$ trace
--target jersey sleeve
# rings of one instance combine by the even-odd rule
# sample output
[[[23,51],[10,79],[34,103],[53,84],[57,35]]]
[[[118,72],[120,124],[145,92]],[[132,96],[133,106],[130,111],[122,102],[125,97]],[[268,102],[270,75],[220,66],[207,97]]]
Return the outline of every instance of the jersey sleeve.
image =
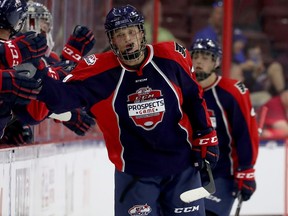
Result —
[[[259,142],[258,127],[256,119],[256,114],[253,107],[251,103],[249,90],[245,86],[242,82],[235,81],[233,85],[229,85],[229,88],[227,88],[227,83],[224,82],[219,84],[229,92],[233,98],[226,111],[227,112],[228,120],[231,126],[231,133],[233,138],[233,142],[235,147],[232,153],[232,156],[235,162],[234,166],[235,169],[238,168],[244,169],[253,167],[255,165],[258,154]]]

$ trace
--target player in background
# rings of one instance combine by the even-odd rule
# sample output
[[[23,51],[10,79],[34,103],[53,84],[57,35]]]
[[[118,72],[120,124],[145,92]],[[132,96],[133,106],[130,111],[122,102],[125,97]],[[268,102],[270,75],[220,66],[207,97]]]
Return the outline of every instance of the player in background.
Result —
[[[42,78],[42,89],[37,99],[45,102],[48,108],[57,113],[63,112],[79,107],[86,107],[93,115],[104,136],[110,160],[115,166],[115,216],[133,215],[138,212],[153,216],[159,215],[170,216],[175,215],[196,216],[205,216],[204,199],[200,199],[190,204],[182,202],[179,197],[182,192],[201,186],[199,171],[203,167],[204,159],[208,160],[213,168],[218,161],[218,142],[216,133],[211,124],[205,101],[202,97],[202,89],[196,81],[192,68],[192,62],[188,51],[180,45],[174,42],[166,42],[153,45],[146,44],[144,25],[144,18],[137,9],[130,5],[111,9],[106,17],[105,28],[112,51],[99,54],[92,54],[80,61],[74,70],[61,82],[46,76]],[[42,73],[50,69],[37,70]],[[188,213],[186,209],[192,209]]]
[[[77,26],[69,39],[62,52],[61,58],[53,51],[54,43],[52,35],[53,25],[53,19],[52,15],[45,5],[29,0],[27,3],[28,8],[26,21],[22,33],[33,31],[39,33],[45,33],[47,41],[48,49],[42,58],[45,62],[45,64],[52,65],[59,65],[59,70],[54,74],[50,74],[53,78],[62,80],[68,73],[70,69],[74,67],[77,62],[92,49],[95,42],[94,36],[91,30],[84,26]],[[37,101],[32,101],[27,105],[18,105],[14,107],[14,118],[9,123],[5,130],[4,136],[0,141],[2,143],[20,145],[26,143],[31,143],[33,140],[33,133],[30,125],[38,124],[49,117],[54,118],[56,122],[60,122],[65,126],[77,134],[83,136],[91,127],[95,125],[95,121],[82,109],[77,109],[64,113],[60,115],[56,115],[50,112],[44,103]],[[28,65],[22,65],[17,68],[22,69],[26,68],[30,69]],[[66,70],[60,69],[65,64]],[[60,62],[61,61],[66,61],[64,64]],[[34,70],[31,68],[30,73]],[[17,36],[21,36],[20,32]],[[69,62],[65,60],[70,60]]]
[[[257,158],[258,152],[259,139],[255,113],[251,103],[248,89],[241,82],[227,78],[221,76],[215,72],[220,66],[222,55],[221,47],[211,39],[199,39],[193,43],[191,53],[194,68],[197,80],[204,89],[204,97],[206,101],[213,127],[216,129],[219,142],[220,156],[217,165],[213,171],[216,187],[216,193],[207,197],[205,200],[206,216],[229,216],[233,204],[236,197],[240,195],[244,201],[248,201],[256,189],[256,184],[254,176],[255,171],[254,166]]]
[[[37,59],[44,55],[47,49],[46,38],[44,34],[35,34],[35,32],[28,32],[15,39],[11,39],[11,37],[20,31],[25,23],[27,8],[26,1],[23,0],[19,1],[12,0],[8,1],[0,1],[0,69],[10,69],[14,66]],[[29,98],[33,96],[32,88],[35,88],[34,84],[29,79],[22,77],[17,73],[6,70],[5,72],[1,71],[0,74],[1,87],[0,94],[0,137],[3,137],[4,129],[13,116],[11,109],[17,104],[25,104],[29,102]],[[25,98],[20,98],[16,95],[20,95]],[[27,130],[29,133],[29,128]]]

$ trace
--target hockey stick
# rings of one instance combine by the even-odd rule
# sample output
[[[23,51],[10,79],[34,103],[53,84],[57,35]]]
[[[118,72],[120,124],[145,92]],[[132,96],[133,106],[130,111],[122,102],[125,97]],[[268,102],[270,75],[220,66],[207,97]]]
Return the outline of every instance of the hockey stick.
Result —
[[[236,211],[235,216],[239,216],[240,214],[240,212],[243,200],[242,197],[241,193],[237,196],[238,198],[238,202]]]
[[[268,110],[269,109],[265,106],[263,106],[261,111],[259,119],[258,132],[259,136],[261,136],[261,133],[262,135],[265,120]],[[242,205],[243,200],[242,197],[241,193],[239,193],[238,198],[238,202],[235,214],[235,216],[239,216],[240,214],[240,212]]]
[[[206,159],[205,161],[205,167],[207,171],[209,179],[209,183],[207,185],[194,189],[183,192],[180,196],[180,198],[183,202],[188,203],[192,202],[199,199],[203,198],[211,194],[215,193],[216,190],[214,181],[211,169],[210,164]]]
[[[259,120],[258,130],[259,136],[262,134],[265,120],[268,110],[268,107],[264,106],[265,107],[262,107]]]

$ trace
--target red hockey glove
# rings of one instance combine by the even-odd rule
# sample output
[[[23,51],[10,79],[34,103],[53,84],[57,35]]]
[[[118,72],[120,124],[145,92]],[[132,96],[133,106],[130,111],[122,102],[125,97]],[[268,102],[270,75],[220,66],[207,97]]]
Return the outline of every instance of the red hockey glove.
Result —
[[[72,33],[62,51],[62,55],[61,56],[62,60],[70,60],[76,62],[77,62],[90,51],[93,47],[95,43],[95,40],[93,32],[85,26],[77,25],[74,29],[73,33]]]
[[[196,138],[192,141],[193,147],[192,146],[193,165],[199,170],[201,170],[204,166],[204,160],[206,159],[210,164],[211,168],[215,167],[219,158],[219,154],[218,139],[216,133],[216,131],[211,128],[201,133],[200,132],[196,132]]]
[[[233,194],[234,197],[237,197],[240,193],[242,196],[243,202],[249,200],[252,195],[255,192],[256,188],[255,174],[255,170],[252,168],[249,169],[243,170],[239,169],[239,171],[235,172],[234,176],[235,182]]]
[[[40,80],[36,80],[32,78],[31,79],[24,76],[19,75],[17,72],[13,71],[3,71],[1,72],[0,73],[0,91],[1,97],[6,98],[10,98],[11,94],[25,99],[36,99],[36,98],[39,93],[41,89],[41,82]]]
[[[95,120],[91,117],[84,111],[81,109],[77,109],[72,111],[71,112],[72,115],[70,120],[65,122],[62,122],[64,126],[65,126],[75,133],[80,136],[84,136],[87,131],[92,127],[95,125]]]
[[[37,34],[34,32],[27,32],[23,34],[12,40],[5,42],[4,47],[3,46],[5,55],[0,55],[0,59],[3,64],[6,68],[12,68],[12,67],[17,65],[40,57],[44,55],[48,48],[47,44],[46,36],[43,34]]]
[[[5,144],[10,144],[14,145],[19,146],[19,145],[28,144],[32,143],[33,139],[33,133],[31,127],[28,125],[23,123],[17,119],[13,119],[8,124],[4,131],[4,134],[1,140],[0,139],[0,143]]]

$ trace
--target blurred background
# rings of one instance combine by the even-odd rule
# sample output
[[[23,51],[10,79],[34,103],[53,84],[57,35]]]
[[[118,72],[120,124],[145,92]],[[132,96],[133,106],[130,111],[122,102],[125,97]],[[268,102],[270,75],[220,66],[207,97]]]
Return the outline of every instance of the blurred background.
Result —
[[[146,19],[146,27],[147,39],[149,43],[170,40],[174,40],[190,49],[191,44],[199,36],[215,37],[223,47],[222,75],[243,81],[251,93],[251,99],[258,115],[264,106],[269,107],[261,138],[259,159],[257,166],[259,182],[258,191],[249,203],[245,203],[243,209],[243,215],[287,215],[287,172],[288,163],[287,152],[288,122],[287,124],[288,107],[288,0],[226,0],[220,1],[204,0],[75,0],[37,0],[48,7],[53,17],[53,27],[52,34],[55,42],[54,51],[59,54],[75,26],[79,24],[84,25],[93,30],[96,40],[96,44],[91,52],[101,52],[108,48],[108,42],[104,30],[105,17],[111,8],[115,6],[130,4],[141,10]],[[26,146],[14,147],[2,145],[0,149],[0,216],[21,215],[100,215],[111,216],[113,208],[113,169],[107,158],[102,135],[97,126],[88,134],[84,137],[80,137],[52,120],[48,119],[34,127],[34,143]],[[277,97],[285,115],[275,118],[279,112],[273,109]]]

